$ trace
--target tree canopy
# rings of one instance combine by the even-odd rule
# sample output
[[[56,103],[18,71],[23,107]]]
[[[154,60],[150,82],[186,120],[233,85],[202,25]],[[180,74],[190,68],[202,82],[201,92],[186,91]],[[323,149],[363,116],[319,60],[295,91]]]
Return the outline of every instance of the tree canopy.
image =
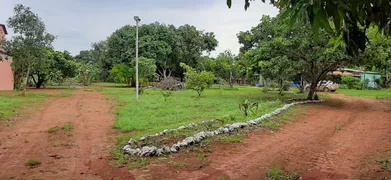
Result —
[[[13,60],[12,65],[15,77],[15,87],[19,89],[24,77],[28,78],[31,74],[37,76],[40,82],[44,81],[52,63],[48,63],[48,59],[46,55],[47,49],[52,47],[50,46],[56,37],[47,32],[44,24],[37,14],[33,13],[29,7],[19,4],[14,7],[14,15],[7,20],[7,25],[13,29],[14,35],[11,40],[8,40],[5,44],[5,54],[12,56]],[[37,87],[39,87],[43,84],[36,83]]]
[[[272,0],[269,2],[282,11],[283,11],[284,16],[290,19],[290,24],[294,24],[297,22],[310,22],[315,33],[321,28],[334,38],[334,43],[338,46],[343,39],[346,49],[348,53],[357,55],[360,50],[363,52],[369,40],[366,35],[366,31],[370,26],[374,25],[378,27],[380,32],[387,36],[391,36],[391,2],[384,0],[340,0],[336,1],[322,0]],[[244,0],[244,7],[245,9],[249,8],[252,0]],[[232,6],[232,0],[227,0],[228,7]],[[260,1],[265,2],[265,0]]]
[[[187,24],[177,28],[172,25],[167,25],[156,22],[156,23],[142,25],[139,29],[139,55],[146,58],[155,59],[159,75],[163,78],[167,78],[173,73],[179,75],[183,72],[179,67],[179,62],[185,62],[190,65],[194,65],[204,52],[209,52],[215,49],[217,42],[213,33],[209,32],[204,32],[196,29],[196,27]],[[107,38],[107,58],[111,60],[111,65],[122,63],[129,63],[135,56],[135,35],[136,27],[134,26],[127,25],[117,30]]]
[[[330,37],[325,31],[313,32],[308,24],[299,23],[292,27],[287,25],[286,21],[283,17],[279,16],[272,18],[264,15],[260,24],[253,28],[250,32],[254,32],[257,30],[264,32],[268,32],[261,35],[253,33],[247,33],[249,41],[255,42],[245,54],[244,59],[250,62],[254,68],[252,69],[255,74],[258,69],[260,73],[271,79],[275,78],[282,82],[287,79],[296,74],[300,74],[307,82],[311,84],[311,88],[307,99],[312,99],[317,85],[319,81],[324,80],[327,74],[348,62],[349,56],[340,48],[334,48],[328,44]],[[241,32],[238,37],[243,36]]]

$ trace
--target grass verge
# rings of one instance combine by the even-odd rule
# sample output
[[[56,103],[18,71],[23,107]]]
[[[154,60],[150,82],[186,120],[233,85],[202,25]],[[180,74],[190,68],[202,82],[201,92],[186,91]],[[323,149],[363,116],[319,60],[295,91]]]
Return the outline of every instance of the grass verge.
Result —
[[[365,90],[347,89],[339,89],[337,92],[341,94],[343,94],[351,96],[365,97],[370,98],[384,98],[391,97],[391,90],[384,90],[386,89],[378,90]]]
[[[11,117],[20,116],[24,107],[35,107],[35,105],[39,104],[44,102],[46,98],[51,97],[68,97],[73,95],[73,93],[74,89],[63,89],[65,90],[60,90],[56,93],[51,93],[27,90],[26,94],[23,98],[21,91],[0,91],[0,121],[9,119]]]

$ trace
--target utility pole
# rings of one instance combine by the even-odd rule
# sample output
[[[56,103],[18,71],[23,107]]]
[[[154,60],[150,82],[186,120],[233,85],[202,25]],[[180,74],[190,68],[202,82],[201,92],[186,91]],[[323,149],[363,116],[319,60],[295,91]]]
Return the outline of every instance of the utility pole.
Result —
[[[137,103],[139,100],[139,86],[138,69],[138,29],[139,23],[141,19],[137,16],[134,16],[134,20],[136,21],[136,99]]]

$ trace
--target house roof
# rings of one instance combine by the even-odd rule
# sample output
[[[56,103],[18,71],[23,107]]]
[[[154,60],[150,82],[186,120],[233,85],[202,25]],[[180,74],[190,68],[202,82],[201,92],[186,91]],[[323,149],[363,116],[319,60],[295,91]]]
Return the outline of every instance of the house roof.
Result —
[[[3,28],[4,33],[7,34],[8,34],[7,31],[6,26],[4,24],[0,24],[0,27]]]

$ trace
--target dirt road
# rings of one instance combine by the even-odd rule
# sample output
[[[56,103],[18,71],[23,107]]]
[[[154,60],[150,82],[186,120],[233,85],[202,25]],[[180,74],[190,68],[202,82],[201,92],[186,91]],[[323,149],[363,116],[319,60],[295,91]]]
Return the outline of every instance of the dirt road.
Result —
[[[208,153],[209,165],[199,170],[188,168],[178,168],[162,163],[154,163],[145,170],[134,170],[136,178],[147,179],[262,179],[269,168],[278,167],[289,170],[300,170],[302,179],[380,179],[384,177],[391,177],[391,172],[382,170],[375,160],[385,154],[386,149],[391,148],[391,101],[385,101],[370,99],[333,95],[334,100],[321,105],[308,106],[306,115],[299,115],[296,122],[284,124],[280,131],[273,133],[266,130],[253,131],[242,143],[230,144],[218,144],[212,145],[213,152]],[[178,162],[188,161],[186,156],[174,155],[173,159]]]
[[[17,122],[14,126],[0,128],[0,179],[108,179],[112,178],[131,179],[131,175],[124,169],[116,169],[107,164],[110,147],[110,145],[114,145],[116,132],[111,128],[115,119],[110,111],[110,105],[101,94],[95,91],[91,92],[87,90],[77,89],[72,97],[58,97],[48,99],[42,110],[30,119]],[[69,132],[62,130],[52,133],[47,132],[50,127],[61,126],[70,121],[75,127]],[[42,163],[39,167],[31,169],[24,165],[29,159],[34,159],[38,160]]]

